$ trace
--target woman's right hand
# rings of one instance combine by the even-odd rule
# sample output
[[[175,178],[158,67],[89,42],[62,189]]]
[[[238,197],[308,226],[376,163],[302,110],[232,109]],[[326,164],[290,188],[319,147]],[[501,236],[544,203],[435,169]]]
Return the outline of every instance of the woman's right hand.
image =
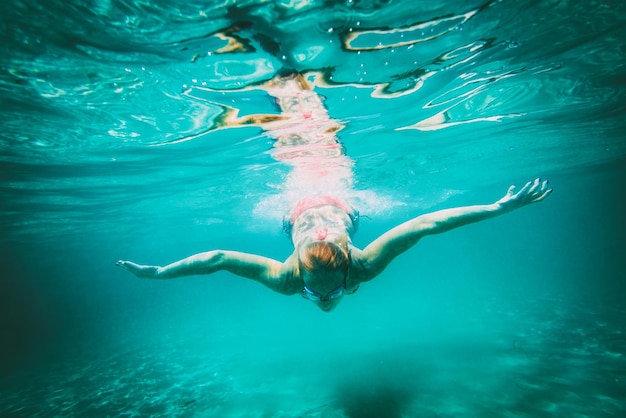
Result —
[[[124,268],[138,277],[145,278],[157,278],[160,266],[154,266],[140,265],[129,261],[119,260],[116,263],[116,265]]]

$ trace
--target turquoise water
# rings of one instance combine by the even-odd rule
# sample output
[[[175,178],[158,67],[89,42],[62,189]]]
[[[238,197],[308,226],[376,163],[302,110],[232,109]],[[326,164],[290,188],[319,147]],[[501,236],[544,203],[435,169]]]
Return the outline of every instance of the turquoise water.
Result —
[[[1,234],[0,329],[0,416],[361,417],[514,417],[549,416],[612,417],[626,413],[625,219],[626,151],[626,6],[620,1],[258,1],[11,1],[1,4],[0,141]],[[293,248],[280,223],[291,203],[314,187],[328,189],[353,203],[364,215],[353,243],[362,248],[390,227],[425,212],[462,205],[490,203],[500,198],[510,186],[536,177],[549,178],[554,192],[546,201],[488,221],[425,239],[329,314],[298,296],[287,297],[226,273],[164,281],[139,280],[114,265],[119,258],[160,265],[215,247],[244,251],[284,260]],[[225,128],[218,125],[227,108],[239,109],[239,116],[281,113],[275,97],[259,87],[284,67],[304,73],[332,122],[344,126],[337,134],[345,153],[325,184],[310,184],[287,159],[278,157],[271,131],[255,126]]]

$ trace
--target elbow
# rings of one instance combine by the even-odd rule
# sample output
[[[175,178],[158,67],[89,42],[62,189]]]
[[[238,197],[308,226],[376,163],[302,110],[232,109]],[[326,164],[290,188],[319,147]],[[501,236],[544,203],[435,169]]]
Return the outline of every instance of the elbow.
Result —
[[[213,265],[217,268],[215,269],[220,269],[224,268],[228,258],[226,252],[222,250],[215,250],[213,255],[212,256]]]
[[[178,277],[175,270],[168,268],[168,266],[164,266],[166,267],[157,267],[152,278],[159,279],[170,279]]]
[[[156,277],[166,279],[192,275],[209,274],[221,269],[223,269],[226,262],[227,256],[222,250],[217,250],[198,254],[164,267],[160,267],[157,271]]]
[[[435,234],[440,233],[443,226],[442,222],[432,218],[433,216],[423,215],[415,219],[415,224],[412,229],[413,237],[416,243],[421,237],[427,235]]]
[[[196,268],[191,270],[195,270],[195,274],[210,274],[216,271],[224,269],[227,261],[227,256],[225,252],[221,250],[214,250],[202,254]]]
[[[157,266],[154,276],[154,278],[160,279],[161,278],[167,278],[166,271],[164,267],[159,266],[158,268]]]

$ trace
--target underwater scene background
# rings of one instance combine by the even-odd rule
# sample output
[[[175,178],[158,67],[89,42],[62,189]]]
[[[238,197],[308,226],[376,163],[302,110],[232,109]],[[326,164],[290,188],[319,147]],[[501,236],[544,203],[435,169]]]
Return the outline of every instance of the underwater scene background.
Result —
[[[616,417],[626,413],[625,199],[626,173],[626,3],[619,1],[545,1],[283,0],[268,1],[10,0],[0,4],[0,121],[0,416],[360,417]],[[226,272],[166,281],[140,280],[114,265],[119,258],[161,266],[195,253],[218,248],[244,251],[284,260],[293,250],[281,222],[295,200],[317,188],[349,200],[363,215],[352,243],[362,248],[389,228],[423,213],[454,206],[493,203],[513,184],[520,186],[537,177],[549,179],[554,192],[547,200],[501,217],[425,239],[328,314],[298,296],[286,297]],[[280,117],[278,94],[264,87],[282,69],[302,73],[318,101],[304,112],[333,125],[342,147],[341,163],[328,167],[328,182],[314,184],[277,150],[276,133],[255,123],[228,125],[228,115]]]

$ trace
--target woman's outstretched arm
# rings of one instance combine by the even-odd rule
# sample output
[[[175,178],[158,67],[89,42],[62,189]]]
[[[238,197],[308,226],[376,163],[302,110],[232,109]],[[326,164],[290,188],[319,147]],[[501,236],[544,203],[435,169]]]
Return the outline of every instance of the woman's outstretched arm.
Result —
[[[515,193],[515,186],[511,186],[504,197],[492,204],[461,207],[442,210],[419,216],[391,229],[369,244],[359,255],[359,261],[366,272],[365,277],[370,280],[381,272],[393,259],[413,246],[424,236],[442,233],[461,226],[495,217],[535,202],[543,200],[553,191],[548,188],[548,182],[537,179],[532,182],[528,182],[519,192]]]
[[[224,270],[243,277],[255,280],[280,293],[287,294],[293,294],[299,291],[296,287],[291,273],[286,263],[282,263],[276,260],[252,254],[233,251],[214,250],[193,255],[165,266],[140,265],[129,261],[119,260],[116,264],[141,278],[168,279],[185,276],[211,274],[220,270]]]

